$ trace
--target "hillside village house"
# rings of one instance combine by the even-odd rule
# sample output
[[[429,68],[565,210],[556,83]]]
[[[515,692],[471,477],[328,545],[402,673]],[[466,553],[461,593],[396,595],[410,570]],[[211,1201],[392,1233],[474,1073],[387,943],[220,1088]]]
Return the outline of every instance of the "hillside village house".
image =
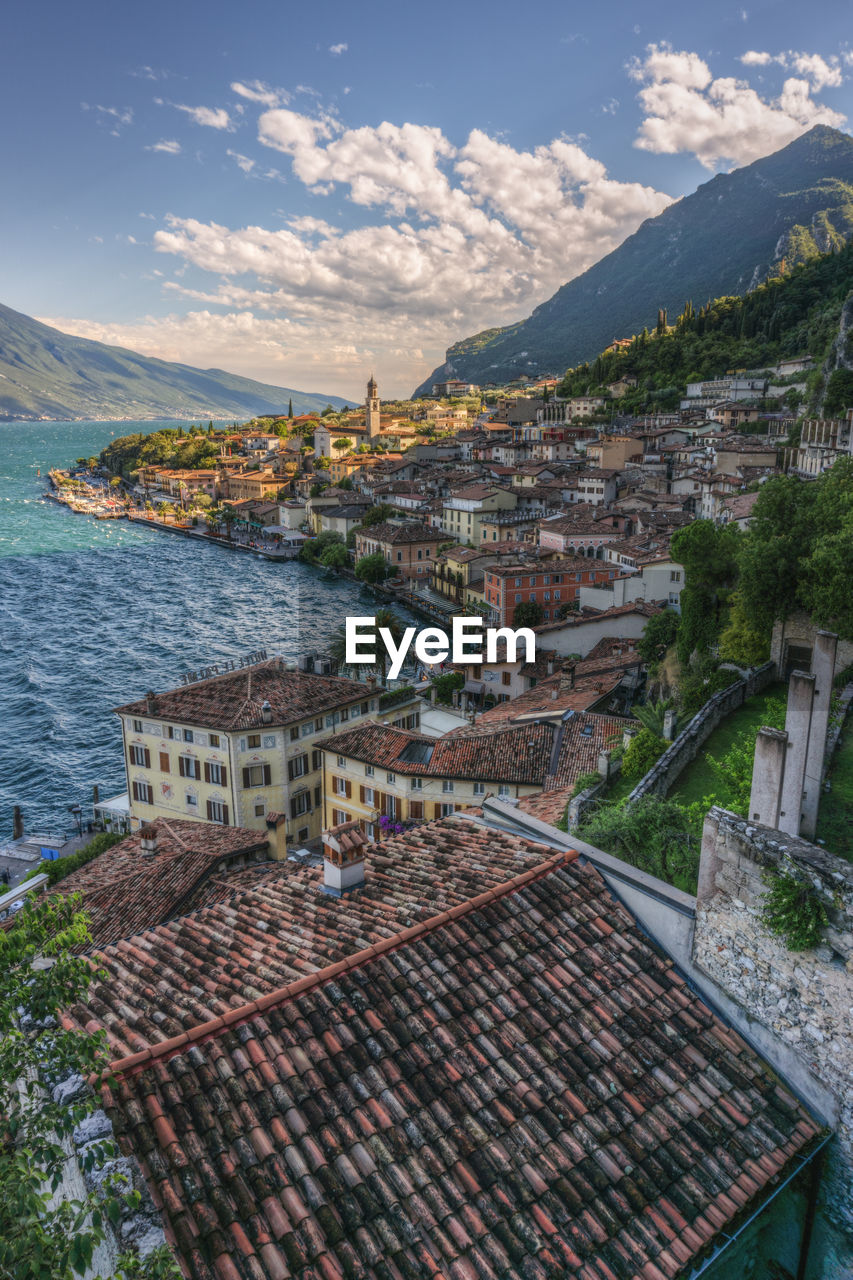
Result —
[[[136,829],[156,818],[176,818],[263,830],[269,813],[284,813],[288,840],[304,841],[319,836],[322,824],[322,758],[316,742],[338,727],[378,712],[378,693],[368,684],[291,669],[281,658],[271,658],[232,672],[187,684],[158,695],[152,694],[117,709],[121,723],[132,827]],[[402,715],[401,706],[394,706],[394,716]]]
[[[283,484],[283,478],[269,470],[261,470],[230,474],[224,484],[224,497],[232,501],[251,500],[272,501]]]
[[[398,576],[410,581],[425,580],[429,577],[432,563],[442,540],[441,535],[435,530],[416,521],[400,523],[385,522],[367,528],[357,533],[355,539],[355,563],[369,555],[380,553],[389,567],[395,569]]]
[[[537,566],[520,564],[510,565],[494,565],[484,569],[484,598],[489,610],[490,625],[503,626],[512,624],[516,607],[522,603],[538,603],[542,608],[542,619],[546,622],[558,618],[564,606],[570,605],[579,598],[582,587],[611,582],[618,574],[613,566],[584,557],[574,557],[566,559],[554,559]]]
[[[508,489],[478,484],[473,484],[458,491],[442,502],[441,522],[444,533],[458,541],[477,547],[484,541],[482,529],[482,519],[498,511],[516,510],[517,496]]]

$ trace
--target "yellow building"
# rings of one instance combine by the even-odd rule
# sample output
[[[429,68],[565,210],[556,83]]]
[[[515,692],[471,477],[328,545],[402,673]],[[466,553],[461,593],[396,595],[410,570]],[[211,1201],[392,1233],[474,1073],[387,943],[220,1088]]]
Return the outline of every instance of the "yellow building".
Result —
[[[116,709],[121,721],[132,830],[155,818],[178,818],[263,830],[268,814],[285,814],[287,839],[301,843],[319,836],[322,829],[322,754],[316,743],[337,729],[379,711],[379,691],[369,683],[306,672],[278,658],[262,659],[218,675],[215,668],[188,675],[199,677],[165,693],[153,694]],[[398,698],[388,718],[404,719],[413,712]],[[419,706],[413,695],[408,703]]]
[[[457,731],[438,739],[371,721],[339,732],[319,742],[324,758],[324,825],[329,828],[354,819],[362,824],[370,840],[381,837],[384,817],[391,822],[417,822],[446,816],[458,810],[480,804],[487,793],[510,799],[539,792],[548,773],[555,739],[555,727],[545,724],[503,726],[486,733]]]
[[[513,511],[517,505],[517,496],[509,490],[480,484],[473,484],[456,492],[442,502],[442,527],[447,536],[464,543],[477,547],[484,541],[482,526],[483,520],[498,511]]]

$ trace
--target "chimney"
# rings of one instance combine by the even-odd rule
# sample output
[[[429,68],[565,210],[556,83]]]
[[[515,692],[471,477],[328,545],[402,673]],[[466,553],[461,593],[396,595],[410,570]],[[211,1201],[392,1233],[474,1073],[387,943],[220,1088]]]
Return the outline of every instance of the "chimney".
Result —
[[[140,839],[140,852],[146,855],[153,855],[157,852],[158,840],[158,835],[156,827],[152,825],[146,825],[141,828],[139,833]]]
[[[552,658],[549,658],[547,662],[547,675],[551,676],[554,672],[554,662]]]
[[[563,665],[561,673],[560,684],[560,692],[569,692],[574,688],[575,678],[575,661],[571,660]]]
[[[365,887],[364,845],[368,842],[357,821],[350,821],[323,832],[324,878],[323,892],[331,896],[340,897]]]
[[[146,713],[149,715],[156,715],[157,711],[157,703],[156,696],[153,691],[148,691],[145,696],[146,706]]]
[[[550,696],[551,700],[557,700],[559,696],[560,690],[556,687],[551,689]]]
[[[376,689],[377,685],[377,678],[374,674],[367,678],[367,684],[368,688],[372,691]]]
[[[268,700],[264,700],[262,707],[262,719],[264,724],[270,724],[273,718],[272,709]]]
[[[286,815],[283,813],[271,812],[266,815],[266,825],[270,856],[272,860],[282,861],[287,859]]]

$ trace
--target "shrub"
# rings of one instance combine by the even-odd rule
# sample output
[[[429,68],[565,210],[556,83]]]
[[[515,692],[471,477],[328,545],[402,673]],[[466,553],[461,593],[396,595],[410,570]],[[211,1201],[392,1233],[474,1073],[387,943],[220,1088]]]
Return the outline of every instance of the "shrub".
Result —
[[[625,752],[622,763],[622,774],[628,781],[641,780],[667,747],[667,743],[647,728],[643,728],[632,739]]]
[[[814,886],[804,878],[790,873],[768,872],[764,878],[768,891],[762,903],[761,914],[762,922],[770,933],[783,938],[788,951],[798,951],[812,949],[820,944],[823,929],[828,922],[826,910]]]
[[[572,798],[578,795],[587,789],[596,785],[602,781],[601,775],[597,772],[591,771],[580,775],[577,779],[571,793]]]
[[[436,678],[432,682],[432,686],[436,691],[436,701],[448,704],[452,703],[452,693],[464,686],[464,675],[460,672],[449,672]]]
[[[651,795],[643,798],[633,805],[601,804],[578,832],[584,840],[687,892],[696,892],[700,845],[700,839],[690,831],[686,812],[678,802]]]

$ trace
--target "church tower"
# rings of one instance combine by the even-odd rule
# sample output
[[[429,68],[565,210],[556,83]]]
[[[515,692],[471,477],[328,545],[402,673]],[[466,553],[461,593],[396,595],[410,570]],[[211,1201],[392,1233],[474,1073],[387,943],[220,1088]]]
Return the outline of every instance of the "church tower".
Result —
[[[366,433],[370,440],[380,435],[380,404],[377,381],[372,374],[367,386],[367,395],[365,404],[366,416]]]

